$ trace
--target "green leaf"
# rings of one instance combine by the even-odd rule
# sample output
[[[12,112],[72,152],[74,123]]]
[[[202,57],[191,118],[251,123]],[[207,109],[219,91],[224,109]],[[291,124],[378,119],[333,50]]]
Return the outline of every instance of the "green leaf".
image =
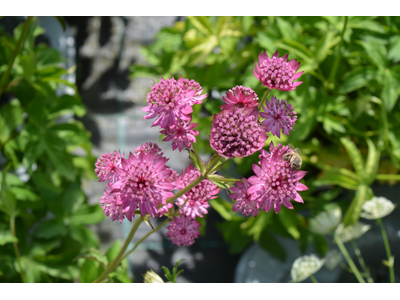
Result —
[[[0,225],[0,246],[2,246],[8,243],[18,243],[18,238],[14,237],[12,234],[11,230],[7,230],[5,225],[1,224]]]
[[[67,280],[73,280],[78,278],[79,276],[79,269],[77,266],[71,265],[57,265],[53,266],[49,265],[44,265],[44,264],[40,266],[41,271],[53,277],[60,278]]]
[[[366,67],[361,67],[353,69],[347,73],[343,76],[343,82],[339,89],[339,93],[344,94],[354,91],[361,88],[365,86],[373,79],[378,75],[376,75],[377,71],[372,67],[368,66]]]
[[[279,17],[276,18],[277,26],[278,28],[281,33],[282,37],[289,40],[297,40],[296,33],[291,23]]]
[[[96,224],[100,222],[104,219],[104,214],[100,206],[101,205],[95,205],[91,206],[85,205],[80,209],[69,218],[69,219],[71,223],[78,224],[84,224],[88,225],[92,224]]]
[[[224,238],[230,245],[229,252],[233,254],[234,253],[241,253],[253,240],[253,238],[245,233],[241,226],[244,222],[244,218],[241,220],[237,220],[227,221],[215,224],[215,225],[222,234]]]
[[[116,258],[118,254],[121,249],[121,242],[120,240],[116,240],[113,244],[109,249],[106,254],[107,259],[111,262],[112,261]]]
[[[31,190],[24,187],[17,187],[13,186],[15,187],[10,187],[9,190],[11,193],[15,195],[15,197],[17,200],[26,201],[36,202],[36,201],[40,200],[40,197],[35,193],[31,191]]]
[[[218,197],[218,198],[209,200],[209,203],[213,209],[217,211],[221,216],[223,218],[228,221],[229,221],[235,218],[236,212],[235,214],[232,210],[232,204]]]
[[[72,238],[80,243],[84,247],[98,247],[100,243],[99,239],[96,234],[95,234],[90,230],[83,225],[79,225],[71,224],[69,226],[70,233]]]
[[[285,250],[280,244],[275,237],[268,232],[268,230],[264,230],[261,234],[259,241],[258,241],[261,247],[275,257],[282,261],[286,261],[286,252]]]
[[[396,79],[391,73],[389,69],[386,69],[384,75],[383,89],[382,92],[381,96],[384,103],[384,105],[387,111],[390,112],[393,108],[398,100],[399,93],[398,92],[398,83]]]
[[[0,140],[6,140],[19,125],[23,122],[23,118],[22,117],[23,111],[20,105],[19,101],[15,100],[10,101],[12,102],[6,103],[1,105],[1,107],[0,111],[1,117],[4,121],[4,123],[0,123],[1,127],[0,134]]]
[[[278,217],[283,226],[285,227],[288,232],[294,239],[299,240],[300,238],[300,233],[298,229],[300,226],[300,222],[295,211],[287,209],[283,209],[279,212]]]
[[[251,226],[249,226],[248,233],[249,235],[253,235],[253,239],[256,241],[259,241],[261,235],[264,230],[271,224],[273,216],[273,213],[268,213],[264,211],[260,211]]]
[[[329,134],[332,134],[333,130],[334,130],[341,133],[345,133],[346,131],[346,129],[340,121],[336,118],[330,114],[325,114],[325,116],[323,118],[323,122],[322,122],[324,130]]]
[[[189,158],[190,158],[193,164],[196,168],[196,169],[200,171],[201,174],[204,174],[205,169],[205,165],[198,153],[194,143],[192,143],[192,146],[193,150],[188,149],[189,154]]]
[[[214,33],[214,29],[213,26],[209,20],[209,18],[205,16],[187,16],[188,20],[201,32],[206,35],[209,35]]]
[[[387,51],[385,46],[377,39],[371,36],[366,36],[362,42],[361,40],[361,44],[364,48],[367,54],[370,59],[378,68],[383,69],[387,67]]]
[[[371,20],[354,20],[350,19],[348,24],[349,28],[355,28],[360,29],[364,31],[365,30],[373,31],[378,33],[382,33],[384,34],[386,32],[384,27],[379,23],[375,21]]]
[[[80,185],[76,182],[70,182],[64,190],[63,193],[61,200],[66,217],[67,216],[73,215],[76,211],[77,212],[84,202],[85,198],[85,196],[81,189],[80,190]]]
[[[318,42],[315,46],[315,59],[318,64],[324,61],[329,54],[329,51],[340,41],[340,37],[338,36],[335,37],[335,35],[333,31],[329,31],[324,34],[324,35]]]
[[[60,63],[64,60],[61,55],[58,51],[52,48],[48,48],[47,46],[43,44],[39,44],[36,48],[37,62],[37,69],[39,70],[50,65],[56,65]]]
[[[65,22],[64,17],[60,16],[53,16],[53,18],[54,18],[58,21],[61,26],[62,26],[64,32],[66,30],[66,26]]]
[[[94,261],[90,259],[86,259],[82,266],[81,265],[80,276],[79,278],[81,283],[90,283],[92,282],[101,275],[102,269],[100,264],[96,261]]]
[[[22,56],[20,56],[20,62],[23,68],[23,77],[27,80],[29,80],[36,70],[36,60],[35,56],[33,52],[30,53]]]
[[[248,34],[250,29],[254,22],[254,17],[252,16],[244,16],[242,21],[243,29],[244,34]]]
[[[58,220],[54,219],[50,219],[43,222],[34,230],[34,236],[38,238],[49,239],[60,236],[63,236],[67,234],[67,229],[63,223]]]
[[[356,223],[359,219],[360,218],[361,208],[365,201],[369,200],[373,197],[373,193],[371,189],[371,188],[366,185],[362,184],[364,185],[360,185],[356,192],[356,194],[353,200],[344,217],[343,222],[345,226],[351,225]]]
[[[8,189],[7,181],[6,180],[7,174],[11,166],[10,162],[6,167],[2,173],[2,179],[0,193],[0,210],[1,210],[5,213],[11,217],[14,217],[18,215],[17,205],[17,201],[15,197]]]
[[[316,235],[313,235],[314,239],[314,245],[316,250],[320,256],[324,256],[329,250],[329,245],[326,237],[322,235]]]
[[[346,149],[347,152],[350,158],[353,165],[354,170],[355,170],[357,175],[362,179],[366,178],[365,177],[364,168],[364,161],[360,152],[356,146],[352,141],[345,137],[341,137],[340,140]]]
[[[174,267],[173,270],[172,275],[170,272],[165,266],[162,266],[163,271],[164,269],[165,274],[164,274],[166,278],[170,281],[174,283],[178,283],[176,281],[176,277],[185,270],[180,270],[178,273],[178,266],[181,261],[185,260],[186,259],[181,259],[176,262]]]
[[[104,254],[102,254],[100,250],[91,248],[93,249],[90,249],[86,252],[82,254],[81,254],[74,259],[75,260],[82,258],[89,259],[87,260],[92,260],[97,262],[105,269],[109,262],[107,258]]]
[[[327,172],[324,178],[319,178],[313,181],[313,185],[316,186],[337,185],[338,185],[344,188],[352,190],[356,190],[358,188],[359,182],[359,181],[349,177],[346,175],[341,174],[334,172]]]
[[[368,154],[365,167],[365,171],[366,185],[368,185],[372,184],[378,171],[380,158],[380,153],[376,148],[374,144],[371,140],[367,139],[368,149]]]
[[[400,62],[400,36],[398,35],[396,35],[390,38],[390,45],[388,55],[388,59],[391,60],[396,63]]]
[[[237,181],[241,181],[242,180],[236,179],[224,178],[223,176],[214,174],[215,175],[208,175],[207,178],[213,183],[219,187],[224,189],[228,191],[229,192],[231,187],[233,187]]]
[[[34,238],[31,245],[29,253],[30,258],[31,257],[35,257],[46,256],[47,253],[51,251],[62,244],[58,236],[53,239],[49,240],[41,240]]]

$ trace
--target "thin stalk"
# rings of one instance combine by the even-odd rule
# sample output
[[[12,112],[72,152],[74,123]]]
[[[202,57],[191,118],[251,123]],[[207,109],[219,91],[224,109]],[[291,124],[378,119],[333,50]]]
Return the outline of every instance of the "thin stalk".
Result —
[[[169,221],[169,219],[165,219],[159,226],[157,226],[154,230],[150,231],[137,242],[134,247],[123,256],[120,260],[121,262],[124,259],[137,248],[140,244],[141,243],[149,236],[160,229],[161,228]]]
[[[393,283],[395,282],[394,268],[393,263],[393,259],[391,253],[390,246],[388,240],[386,231],[383,225],[383,223],[381,219],[377,219],[377,222],[380,226],[384,243],[388,261],[390,264],[389,268],[390,274],[390,282]]]
[[[334,84],[334,80],[338,67],[341,57],[341,49],[343,42],[344,38],[343,40],[344,33],[346,29],[348,18],[348,16],[344,16],[344,25],[341,33],[341,37],[338,48],[338,52],[335,58],[335,60],[333,64],[329,78],[329,82]]]
[[[25,279],[24,274],[21,263],[20,259],[20,255],[18,247],[17,242],[13,242],[15,254],[17,259],[18,266],[19,266],[22,283],[25,283]],[[12,234],[15,238],[17,238],[16,234],[15,225],[15,217],[13,216],[11,217],[10,218],[10,226]]]
[[[102,281],[106,278],[108,274],[114,270],[116,268],[120,261],[120,259],[123,255],[132,239],[139,226],[143,219],[139,217],[133,225],[131,230],[128,235],[128,236],[116,258],[110,263],[109,264],[104,271],[97,279],[93,281],[93,283],[97,283]]]
[[[335,233],[334,235],[334,239],[339,248],[346,260],[357,279],[360,283],[365,283],[365,282],[362,276],[351,258],[345,247],[339,238]]]
[[[166,199],[166,203],[170,203],[174,201],[179,197],[186,193],[187,192],[203,180],[204,178],[201,174],[200,176],[186,187],[180,191],[172,197],[167,200]]]
[[[29,16],[26,20],[23,27],[20,38],[19,38],[12,54],[12,56],[9,62],[8,63],[7,68],[1,79],[0,84],[0,97],[4,91],[7,84],[8,78],[12,68],[14,62],[17,55],[19,51],[19,49],[24,40],[29,27],[31,21],[33,17]]]
[[[313,283],[319,283],[317,280],[314,276],[315,275],[310,275],[310,279],[311,279]]]
[[[267,97],[271,91],[271,89],[267,89],[258,107],[259,111],[263,105],[264,105],[267,98]]]
[[[352,240],[352,243],[353,249],[357,257],[358,261],[366,275],[367,279],[367,280],[369,283],[373,283],[374,282],[372,278],[371,277],[370,272],[366,265],[364,260],[361,254],[361,252],[355,240]]]

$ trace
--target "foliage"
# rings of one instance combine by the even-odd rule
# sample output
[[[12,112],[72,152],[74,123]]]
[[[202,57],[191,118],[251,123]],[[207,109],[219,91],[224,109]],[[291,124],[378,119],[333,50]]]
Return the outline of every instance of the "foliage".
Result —
[[[308,171],[305,181],[311,190],[302,193],[306,205],[294,204],[295,211],[284,209],[277,215],[263,212],[256,218],[246,218],[233,212],[231,202],[221,198],[212,200],[211,204],[226,221],[217,225],[233,252],[240,252],[253,240],[280,259],[285,259],[284,250],[274,238],[276,234],[298,240],[303,252],[309,243],[314,241],[317,250],[322,254],[328,250],[326,238],[308,231],[308,215],[315,215],[324,210],[325,205],[331,202],[337,202],[343,211],[345,226],[358,222],[362,204],[374,196],[370,185],[377,181],[392,184],[399,178],[400,158],[400,102],[398,98],[400,90],[400,60],[399,17],[224,17],[187,17],[185,21],[177,22],[172,27],[164,28],[157,34],[155,42],[141,49],[148,62],[148,65],[132,65],[132,78],[147,76],[168,78],[181,76],[196,80],[209,94],[209,100],[194,108],[193,121],[197,123],[200,133],[196,146],[199,153],[212,153],[208,140],[213,114],[218,113],[222,103],[221,94],[236,85],[248,86],[255,90],[261,99],[265,89],[253,75],[252,69],[259,53],[265,49],[270,56],[278,49],[281,56],[289,52],[289,59],[297,59],[301,61],[300,71],[306,71],[300,79],[305,82],[292,92],[286,93],[274,90],[274,96],[292,103],[299,116],[294,132],[281,138],[270,137],[266,143],[290,143],[301,149],[303,154],[303,169]],[[247,158],[227,163],[224,169],[226,173],[236,169],[245,177],[252,174],[251,165],[257,161],[257,154]]]
[[[99,252],[99,238],[86,226],[99,223],[104,217],[100,206],[88,204],[87,199],[82,190],[82,180],[96,178],[93,169],[95,160],[91,153],[90,133],[86,131],[81,123],[71,117],[75,115],[80,117],[85,114],[85,108],[76,91],[76,86],[62,78],[69,72],[59,65],[64,61],[59,52],[42,44],[36,44],[35,39],[45,31],[35,24],[35,20],[30,17],[16,28],[13,36],[9,36],[0,27],[0,170],[1,193],[0,199],[0,282],[73,282],[79,279],[83,282],[89,282],[96,278],[97,273],[101,273],[111,254],[119,251],[119,245],[114,245],[105,256]],[[59,86],[71,86],[75,91],[74,95],[60,94]],[[126,265],[125,270],[115,273],[116,280],[126,282]]]

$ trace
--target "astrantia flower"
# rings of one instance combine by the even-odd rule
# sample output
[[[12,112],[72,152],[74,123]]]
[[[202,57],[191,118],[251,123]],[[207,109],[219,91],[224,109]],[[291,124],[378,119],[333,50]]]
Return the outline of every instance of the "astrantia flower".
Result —
[[[259,150],[263,147],[267,137],[265,133],[265,127],[261,126],[258,121],[258,115],[256,118],[247,107],[242,108],[234,108],[230,110],[222,110],[220,114],[214,115],[210,136],[210,147],[214,150],[221,156],[228,158],[240,157],[245,157],[250,155]]]
[[[240,86],[236,86],[227,92],[226,95],[227,97],[222,96],[223,101],[227,104],[221,106],[220,108],[225,110],[229,110],[236,106],[239,108],[245,107],[254,108],[258,106],[258,101],[259,99],[257,95],[251,88],[247,87]]]
[[[388,215],[394,210],[395,206],[392,202],[384,197],[373,197],[371,200],[367,201],[362,205],[362,209],[361,216],[362,217],[366,219],[374,220],[382,218]]]
[[[127,159],[121,158],[120,166],[114,166],[113,170],[117,176],[115,181],[110,181],[107,186],[106,191],[101,200],[103,209],[106,215],[113,220],[118,219],[122,221],[124,215],[130,222],[135,215],[135,210],[139,209],[142,216],[145,216],[148,212],[149,216],[158,217],[161,212],[159,206],[166,205],[166,200],[174,195],[172,192],[174,186],[171,181],[175,178],[172,170],[166,166],[167,159],[159,153],[160,149],[156,144],[152,145],[147,144],[138,148],[138,154],[131,153]]]
[[[294,59],[288,62],[287,61],[289,53],[280,58],[277,50],[270,59],[265,51],[259,54],[259,65],[257,62],[255,63],[256,69],[255,71],[253,67],[253,72],[256,78],[265,86],[271,89],[275,89],[283,91],[292,91],[303,82],[293,82],[297,79],[304,73],[302,72],[296,73],[301,63]]]
[[[197,123],[192,123],[185,121],[178,121],[175,125],[171,126],[167,129],[159,131],[166,136],[162,141],[168,141],[172,140],[172,147],[174,151],[177,147],[181,152],[185,144],[189,148],[191,147],[191,143],[197,142],[195,136],[199,134],[198,130],[193,130],[197,125]]]
[[[255,217],[259,214],[259,205],[257,200],[251,200],[251,194],[248,193],[249,184],[246,178],[243,178],[243,183],[239,181],[236,182],[236,186],[231,188],[232,193],[227,196],[236,201],[233,205],[232,210],[237,211],[243,213],[247,218],[251,213]]]
[[[332,232],[339,224],[341,222],[342,214],[339,206],[335,205],[330,207],[327,210],[320,213],[316,216],[314,218],[310,219],[309,226],[310,231],[314,232],[315,233],[323,235],[332,233]]]
[[[164,283],[163,279],[156,273],[152,270],[150,269],[143,275],[144,283]]]
[[[303,171],[293,170],[287,160],[283,162],[282,157],[287,152],[291,151],[288,146],[283,146],[279,143],[275,148],[271,141],[270,148],[271,155],[264,154],[260,155],[260,166],[253,164],[253,170],[256,175],[250,177],[248,181],[251,185],[248,189],[248,193],[251,194],[251,199],[258,201],[260,209],[264,210],[268,212],[273,206],[275,213],[279,212],[282,204],[288,208],[293,210],[293,206],[289,199],[292,199],[297,202],[303,203],[303,200],[298,191],[308,190],[308,187],[298,181],[303,178],[307,172]]]
[[[333,249],[326,254],[324,260],[325,258],[325,267],[326,267],[330,270],[332,270],[336,268],[340,263],[342,260],[342,255],[337,249]]]
[[[159,126],[166,129],[170,126],[174,126],[178,119],[191,122],[192,105],[201,103],[204,98],[206,98],[207,94],[201,95],[203,91],[201,86],[193,80],[183,79],[180,77],[178,81],[173,78],[165,80],[166,79],[161,79],[159,83],[156,83],[152,86],[151,91],[147,96],[147,102],[149,105],[141,109],[149,114],[143,117],[145,119],[151,119],[157,117],[152,126]]]
[[[173,221],[171,221],[169,226],[165,227],[169,230],[166,234],[171,240],[173,244],[175,244],[180,247],[181,246],[189,246],[193,244],[195,239],[200,235],[200,231],[197,230],[201,225],[194,219],[182,215],[179,217],[175,216]]]
[[[335,233],[339,238],[343,244],[344,243],[350,241],[354,239],[358,239],[359,238],[371,228],[371,226],[369,225],[364,224],[360,222],[358,222],[353,225],[350,225],[346,227],[345,228],[343,223],[339,224],[339,225],[336,230]]]
[[[120,152],[113,151],[115,152],[106,153],[102,154],[98,159],[95,165],[96,167],[95,171],[98,178],[99,176],[100,180],[98,181],[103,182],[109,179],[111,183],[115,181],[118,177],[115,172],[115,168],[121,166],[121,157],[123,157]]]
[[[266,127],[267,131],[272,133],[270,134],[280,137],[280,130],[282,129],[283,134],[289,135],[289,131],[293,131],[293,127],[297,118],[296,112],[292,110],[293,108],[292,104],[287,104],[287,101],[282,99],[281,101],[273,96],[272,95],[270,103],[267,99],[266,103],[267,107],[262,106],[265,112],[260,112],[260,116],[265,119],[261,124]]]
[[[177,199],[176,203],[180,208],[180,213],[193,218],[196,218],[196,216],[202,217],[203,215],[208,213],[206,209],[210,206],[208,202],[209,199],[215,199],[217,194],[219,193],[220,189],[208,179],[205,179],[191,189],[182,196]],[[175,186],[179,189],[183,189],[195,180],[201,175],[200,171],[193,167],[193,165],[189,165],[182,173],[181,177],[177,177],[175,180]]]
[[[324,264],[325,260],[323,259],[319,259],[316,255],[312,254],[313,255],[308,255],[297,258],[294,262],[292,266],[291,273],[292,281],[295,282],[300,282],[306,279],[317,272]]]

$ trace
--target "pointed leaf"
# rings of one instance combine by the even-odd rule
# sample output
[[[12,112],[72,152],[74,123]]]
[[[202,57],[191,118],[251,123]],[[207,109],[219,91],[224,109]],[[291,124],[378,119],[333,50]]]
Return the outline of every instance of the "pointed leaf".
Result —
[[[392,110],[398,100],[399,93],[398,92],[398,83],[395,77],[391,74],[390,70],[386,69],[384,75],[383,89],[382,92],[381,96],[385,106],[386,110],[389,112]]]
[[[365,201],[369,200],[373,197],[373,193],[371,189],[371,188],[366,185],[362,184],[364,185],[360,185],[353,200],[344,217],[343,222],[345,226],[351,225],[356,223],[359,219],[360,218],[361,208]]]
[[[360,152],[356,146],[352,141],[345,137],[343,137],[340,139],[346,150],[350,158],[353,165],[354,170],[355,170],[357,175],[362,179],[366,178],[365,177],[364,170],[364,161],[362,156]]]
[[[368,149],[368,154],[366,162],[365,171],[366,184],[368,185],[372,184],[375,179],[378,170],[380,157],[380,153],[376,148],[374,144],[371,140],[367,139]]]

